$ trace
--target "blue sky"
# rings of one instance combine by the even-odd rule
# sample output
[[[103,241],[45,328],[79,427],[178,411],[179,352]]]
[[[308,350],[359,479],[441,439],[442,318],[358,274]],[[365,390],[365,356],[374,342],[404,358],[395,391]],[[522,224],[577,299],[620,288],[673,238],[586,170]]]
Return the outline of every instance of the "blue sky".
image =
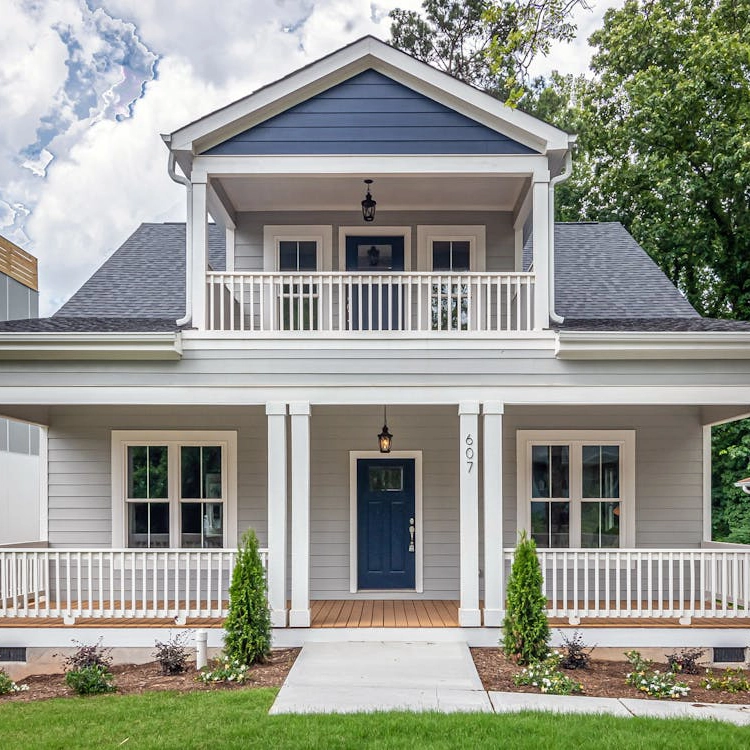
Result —
[[[184,190],[170,181],[166,172],[167,151],[159,137],[365,34],[389,37],[388,11],[393,7],[418,8],[421,0],[234,0],[207,3],[203,0],[110,0],[99,4],[89,0],[12,0],[4,5],[0,30],[0,175],[0,232],[40,258],[41,315],[52,314],[142,221],[184,220]],[[605,9],[621,0],[592,0],[592,10],[578,13],[579,37],[572,45],[558,46],[536,64],[534,72],[584,72],[590,56],[585,40],[599,24]]]

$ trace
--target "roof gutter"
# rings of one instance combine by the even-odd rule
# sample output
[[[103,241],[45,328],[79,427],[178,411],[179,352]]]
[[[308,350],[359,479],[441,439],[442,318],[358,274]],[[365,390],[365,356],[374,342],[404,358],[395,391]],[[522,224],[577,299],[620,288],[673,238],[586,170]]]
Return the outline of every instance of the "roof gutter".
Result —
[[[170,150],[168,161],[168,173],[170,178],[177,183],[185,186],[187,193],[186,240],[185,281],[185,315],[176,321],[176,325],[183,326],[190,324],[192,319],[192,193],[192,184],[190,180],[176,172],[176,157],[174,152]],[[166,144],[170,146],[171,136],[162,136]]]
[[[555,312],[555,259],[554,244],[555,222],[555,207],[554,196],[555,186],[569,178],[572,172],[572,151],[570,146],[566,153],[563,171],[558,175],[549,180],[549,191],[548,208],[549,212],[548,225],[549,234],[548,239],[548,264],[549,282],[548,286],[549,312],[549,317],[552,322],[559,324],[563,322],[564,318]]]

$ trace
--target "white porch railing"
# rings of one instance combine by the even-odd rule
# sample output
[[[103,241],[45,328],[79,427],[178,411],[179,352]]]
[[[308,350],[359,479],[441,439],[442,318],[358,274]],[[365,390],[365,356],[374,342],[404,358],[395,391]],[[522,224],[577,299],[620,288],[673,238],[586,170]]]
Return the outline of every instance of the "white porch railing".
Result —
[[[278,332],[322,332],[357,333],[365,331],[391,331],[475,334],[484,333],[507,334],[534,330],[533,309],[534,273],[403,273],[381,274],[351,273],[231,273],[209,272],[207,276],[207,329],[213,331]]]
[[[183,623],[187,617],[224,617],[227,613],[228,591],[237,554],[237,550],[158,550],[116,549],[98,550],[84,549],[34,550],[22,549],[0,549],[0,617],[20,618],[63,617],[67,624],[78,618],[172,618]],[[260,550],[263,566],[267,566],[267,549]]]
[[[567,617],[572,625],[587,617],[612,618],[678,618],[685,625],[693,618],[725,618],[750,617],[750,550],[686,549],[663,550],[653,549],[572,549],[564,550],[538,549],[537,553],[544,578],[545,593],[549,601],[548,615],[552,617]],[[513,560],[514,549],[505,549],[504,556],[506,576]]]

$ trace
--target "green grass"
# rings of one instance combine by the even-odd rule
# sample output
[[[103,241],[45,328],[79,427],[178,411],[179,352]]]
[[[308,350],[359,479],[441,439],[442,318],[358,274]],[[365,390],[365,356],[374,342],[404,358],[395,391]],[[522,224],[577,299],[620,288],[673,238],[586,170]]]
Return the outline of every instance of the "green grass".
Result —
[[[683,720],[626,719],[607,716],[556,716],[549,714],[482,715],[460,714],[456,715],[387,713],[373,715],[315,716],[267,716],[267,712],[276,694],[275,688],[178,694],[168,693],[64,699],[25,703],[11,702],[0,705],[0,747],[7,748],[39,749],[120,748],[142,750],[253,748],[273,750],[280,748],[318,748],[330,750],[341,748],[402,748],[413,750],[424,748],[515,748],[522,750],[581,748],[594,750],[642,748],[648,750],[680,748],[721,748],[746,746],[748,729],[715,722]]]

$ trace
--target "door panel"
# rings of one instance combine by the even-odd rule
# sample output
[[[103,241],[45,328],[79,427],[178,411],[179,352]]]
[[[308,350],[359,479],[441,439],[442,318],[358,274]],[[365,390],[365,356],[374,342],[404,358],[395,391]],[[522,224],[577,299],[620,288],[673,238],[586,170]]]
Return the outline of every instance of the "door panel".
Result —
[[[415,459],[375,459],[357,459],[357,501],[358,589],[413,589],[415,585],[415,552],[411,540],[410,526],[414,526],[415,510]]]
[[[398,286],[389,283],[377,284],[377,275],[397,273],[404,271],[404,236],[346,236],[346,271],[360,273],[364,276],[362,286],[354,286],[348,299],[350,330],[398,330],[402,328],[402,313],[399,306]]]

